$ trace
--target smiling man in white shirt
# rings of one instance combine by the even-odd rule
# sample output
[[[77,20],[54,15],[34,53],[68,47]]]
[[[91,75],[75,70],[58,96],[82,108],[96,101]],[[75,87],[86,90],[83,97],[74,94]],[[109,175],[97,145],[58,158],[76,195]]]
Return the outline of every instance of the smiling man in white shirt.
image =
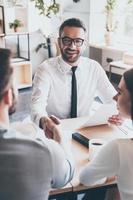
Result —
[[[74,66],[78,66],[75,73],[77,82],[77,117],[88,115],[95,96],[97,92],[99,96],[103,103],[112,103],[112,97],[117,93],[109,81],[107,77],[105,72],[99,63],[86,57],[81,56],[87,44],[86,39],[86,29],[84,25],[80,20],[75,18],[71,18],[63,22],[64,23],[60,26],[58,42],[61,54],[61,55],[57,57],[51,58],[43,62],[38,68],[34,78],[31,108],[31,112],[32,120],[42,128],[46,130],[45,118],[54,115],[60,119],[70,118],[71,106],[71,90],[72,70],[71,70]],[[109,118],[110,122],[120,124],[121,120],[117,115],[113,118]]]

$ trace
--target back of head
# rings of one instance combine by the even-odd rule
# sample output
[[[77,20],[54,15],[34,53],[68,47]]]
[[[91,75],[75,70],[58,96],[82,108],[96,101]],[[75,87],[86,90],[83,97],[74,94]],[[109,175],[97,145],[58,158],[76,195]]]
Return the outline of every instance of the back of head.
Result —
[[[124,75],[123,75],[126,86],[126,87],[128,90],[130,94],[131,98],[131,104],[132,102],[131,109],[131,117],[133,121],[133,68],[131,68],[131,69],[125,72]]]
[[[0,101],[2,100],[4,93],[8,87],[11,83],[13,70],[10,65],[10,63],[11,51],[8,49],[0,48]]]
[[[51,162],[49,153],[48,149],[43,146],[35,141],[26,139],[19,139],[11,138],[7,139],[1,138],[0,141],[0,199],[3,200],[46,200],[48,199],[49,191],[51,187],[51,181],[52,177],[51,170]],[[18,135],[19,137],[19,133],[15,133]]]
[[[84,24],[80,19],[76,18],[71,18],[66,20],[61,24],[61,25],[59,29],[59,36],[60,38],[62,31],[63,33],[63,29],[67,26],[72,27],[82,28],[86,33],[86,28]]]

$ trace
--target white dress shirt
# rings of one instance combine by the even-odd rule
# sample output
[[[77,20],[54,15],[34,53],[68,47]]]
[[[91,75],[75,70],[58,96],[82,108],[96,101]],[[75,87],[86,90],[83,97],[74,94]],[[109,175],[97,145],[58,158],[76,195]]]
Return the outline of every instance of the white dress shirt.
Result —
[[[62,149],[59,144],[52,140],[45,138],[38,138],[34,139],[31,137],[22,134],[12,129],[9,129],[0,125],[0,199],[13,200],[47,200],[48,198],[49,192],[51,188],[56,188],[61,187],[68,183],[72,179],[74,171],[74,165],[71,153],[69,147],[66,148],[64,144]]]
[[[118,187],[120,192],[121,200],[133,200],[133,140],[129,139],[118,139],[110,142],[105,145],[91,162],[81,171],[80,176],[80,182],[85,185],[91,186],[102,182],[105,181],[105,177],[108,177],[117,176]],[[103,181],[100,180],[102,179]]]
[[[34,78],[33,87],[32,99],[31,108],[31,112],[32,120],[38,124],[41,117],[53,114],[54,115],[61,119],[68,118],[70,117],[71,101],[71,83],[72,75],[71,66],[68,64],[60,57],[55,57],[47,60],[41,64],[38,68]],[[86,57],[80,57],[78,66],[76,71],[77,87],[77,116],[82,116],[89,115],[90,108],[97,92],[102,101],[106,103],[110,103],[112,101],[112,97],[117,93],[109,81],[102,67],[97,62]]]

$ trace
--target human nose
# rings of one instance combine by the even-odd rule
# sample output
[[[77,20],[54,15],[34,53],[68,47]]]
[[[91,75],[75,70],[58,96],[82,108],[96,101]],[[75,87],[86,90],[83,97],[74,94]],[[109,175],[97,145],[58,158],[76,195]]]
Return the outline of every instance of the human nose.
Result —
[[[117,103],[118,97],[118,92],[113,98],[113,101],[114,99]]]
[[[76,45],[74,40],[71,40],[70,48],[71,47],[72,48],[76,48]]]

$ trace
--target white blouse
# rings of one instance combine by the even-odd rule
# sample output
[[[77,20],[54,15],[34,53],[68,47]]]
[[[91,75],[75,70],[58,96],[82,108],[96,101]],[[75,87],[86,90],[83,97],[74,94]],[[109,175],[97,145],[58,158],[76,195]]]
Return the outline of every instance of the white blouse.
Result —
[[[121,200],[133,200],[133,140],[129,139],[118,139],[110,142],[103,146],[99,152],[93,160],[85,166],[85,168],[81,171],[80,176],[80,182],[85,185],[91,186],[99,183],[103,183],[106,179],[106,177],[118,176],[117,177],[118,187],[120,192]]]

